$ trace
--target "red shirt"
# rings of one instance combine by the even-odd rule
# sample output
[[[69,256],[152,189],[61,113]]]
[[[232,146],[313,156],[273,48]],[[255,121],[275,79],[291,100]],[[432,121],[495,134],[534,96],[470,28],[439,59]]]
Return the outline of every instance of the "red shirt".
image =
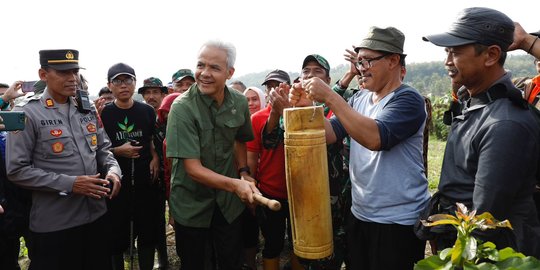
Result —
[[[169,159],[167,158],[165,154],[166,152],[166,139],[164,139],[163,142],[163,153],[164,153],[163,157],[164,177],[165,187],[166,195],[166,199],[168,200],[170,196],[171,173],[172,166],[173,165],[169,163]]]
[[[262,144],[262,134],[265,125],[270,115],[271,107],[267,106],[266,108],[255,113],[251,117],[253,131],[255,138],[251,141],[246,143],[248,152],[252,152],[259,153],[259,161],[255,177],[259,182],[259,190],[271,197],[281,199],[287,199],[287,193],[285,169],[285,161],[284,146],[282,142],[276,149],[265,149]]]

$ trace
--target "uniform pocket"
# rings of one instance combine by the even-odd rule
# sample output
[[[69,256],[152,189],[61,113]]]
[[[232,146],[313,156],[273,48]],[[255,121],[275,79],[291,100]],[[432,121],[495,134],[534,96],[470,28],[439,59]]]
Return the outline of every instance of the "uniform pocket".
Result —
[[[71,133],[63,126],[56,126],[52,127],[42,127],[40,130],[40,136],[41,140],[39,144],[42,150],[42,152],[45,158],[50,158],[63,157],[72,155],[74,151]]]
[[[243,125],[244,125],[245,121],[245,119],[243,116],[239,115],[235,116],[235,117],[224,122],[224,126],[228,128],[237,129]]]

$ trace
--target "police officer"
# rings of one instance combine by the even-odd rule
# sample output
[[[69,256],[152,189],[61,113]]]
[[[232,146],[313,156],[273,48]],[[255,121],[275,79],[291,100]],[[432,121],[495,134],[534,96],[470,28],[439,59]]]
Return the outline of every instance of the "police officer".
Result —
[[[39,76],[47,84],[44,93],[26,99],[15,107],[14,111],[24,111],[27,118],[24,130],[10,133],[7,138],[7,174],[9,179],[16,184],[32,190],[32,207],[30,213],[30,225],[33,253],[30,269],[108,269],[110,265],[107,247],[107,229],[104,215],[107,210],[105,199],[114,197],[119,191],[121,170],[109,149],[111,145],[93,107],[90,111],[73,97],[76,93],[79,78],[78,50],[41,50]]]

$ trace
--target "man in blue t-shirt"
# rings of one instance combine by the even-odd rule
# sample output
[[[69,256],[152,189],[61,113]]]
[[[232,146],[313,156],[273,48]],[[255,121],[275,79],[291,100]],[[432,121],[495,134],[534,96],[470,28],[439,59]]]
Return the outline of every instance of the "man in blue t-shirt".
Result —
[[[365,90],[359,91],[352,96],[348,103],[325,82],[317,78],[313,78],[294,85],[291,91],[291,103],[301,106],[313,100],[325,103],[333,112],[335,116],[325,123],[327,144],[342,140],[347,135],[351,136],[350,167],[350,175],[352,187],[352,205],[347,227],[347,239],[349,259],[348,269],[411,269],[415,262],[423,258],[424,254],[425,242],[419,240],[413,232],[413,225],[429,199],[428,184],[425,174],[422,155],[423,149],[423,133],[426,117],[424,99],[415,89],[402,83],[402,71],[405,64],[403,51],[404,35],[397,29],[392,27],[384,28],[372,27],[367,37],[355,48],[358,60],[355,64],[361,75]]]

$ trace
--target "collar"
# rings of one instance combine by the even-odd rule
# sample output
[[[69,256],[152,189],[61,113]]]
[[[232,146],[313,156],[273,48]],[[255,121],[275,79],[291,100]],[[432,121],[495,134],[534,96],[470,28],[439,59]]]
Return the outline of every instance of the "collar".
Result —
[[[58,108],[57,103],[54,99],[50,94],[47,87],[44,90],[43,94],[40,97],[40,101],[45,108],[52,109],[56,109]],[[70,97],[66,100],[70,103],[70,107],[76,107],[76,103],[74,99],[74,97]]]
[[[218,109],[229,107],[233,105],[233,102],[231,90],[226,86],[224,88],[224,99],[222,104],[220,108]],[[202,93],[198,87],[198,85],[194,84],[194,86],[197,92],[197,95],[199,95],[204,104],[208,107],[211,107],[216,101],[209,96]],[[237,91],[233,89],[232,91]]]
[[[500,98],[507,97],[507,93],[506,88],[503,84],[496,84],[491,86],[488,90],[480,93],[470,98],[467,107],[471,108],[477,105],[486,105]]]
[[[508,72],[500,78],[491,85],[487,90],[480,93],[470,98],[464,102],[464,106],[463,115],[455,117],[459,119],[464,119],[464,115],[468,112],[480,109],[486,106],[496,100],[502,98],[509,98],[513,104],[519,107],[526,109],[527,107],[527,103],[522,97],[520,90],[515,87],[511,80],[511,74],[512,73]],[[458,90],[462,92],[462,89]]]

